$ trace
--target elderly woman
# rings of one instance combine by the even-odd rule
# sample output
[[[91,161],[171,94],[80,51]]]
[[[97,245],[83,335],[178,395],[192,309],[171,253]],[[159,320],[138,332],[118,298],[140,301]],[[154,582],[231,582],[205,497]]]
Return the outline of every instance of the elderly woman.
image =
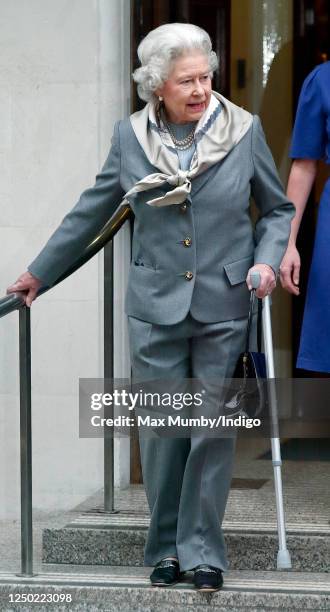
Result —
[[[141,64],[134,74],[140,97],[147,102],[144,109],[116,123],[109,155],[94,187],[85,191],[28,269],[8,291],[26,291],[26,305],[31,304],[41,284],[49,286],[77,258],[125,198],[135,214],[132,258],[125,308],[128,318],[133,379],[142,380],[195,378],[202,381],[209,377],[220,379],[231,376],[238,356],[243,349],[249,303],[250,274],[253,269],[262,275],[257,297],[269,295],[276,286],[276,275],[287,244],[294,207],[285,196],[261,127],[259,119],[212,90],[211,80],[218,63],[208,34],[199,27],[189,24],[166,24],[150,32],[139,45],[138,54]],[[165,586],[178,582],[184,571],[193,570],[196,589],[214,591],[223,585],[222,573],[228,566],[225,543],[221,526],[230,486],[236,437],[144,437],[140,436],[142,470],[151,516],[144,558],[145,565],[156,565],[150,577],[153,585]],[[259,218],[254,228],[251,222],[249,203],[252,194],[259,210]]]

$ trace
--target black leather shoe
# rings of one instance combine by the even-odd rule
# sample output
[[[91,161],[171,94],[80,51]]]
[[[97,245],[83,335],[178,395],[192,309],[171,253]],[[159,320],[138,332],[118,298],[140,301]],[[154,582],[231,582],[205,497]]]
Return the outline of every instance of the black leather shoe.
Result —
[[[176,584],[180,579],[184,572],[180,572],[179,562],[173,559],[163,559],[155,565],[154,569],[150,576],[152,586],[168,586]]]
[[[218,568],[204,564],[198,566],[194,569],[194,573],[193,580],[195,587],[200,591],[210,592],[219,590],[223,584],[222,570]]]

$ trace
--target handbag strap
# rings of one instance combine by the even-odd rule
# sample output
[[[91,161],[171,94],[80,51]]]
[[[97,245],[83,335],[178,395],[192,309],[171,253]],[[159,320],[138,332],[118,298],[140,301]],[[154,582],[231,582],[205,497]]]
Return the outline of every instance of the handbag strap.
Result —
[[[252,322],[254,304],[255,302],[255,291],[253,288],[250,293],[250,301],[248,318],[246,334],[245,349],[245,353],[249,352],[250,340],[250,334]],[[259,353],[261,352],[262,332],[262,299],[257,298],[258,300],[257,328],[257,349]]]

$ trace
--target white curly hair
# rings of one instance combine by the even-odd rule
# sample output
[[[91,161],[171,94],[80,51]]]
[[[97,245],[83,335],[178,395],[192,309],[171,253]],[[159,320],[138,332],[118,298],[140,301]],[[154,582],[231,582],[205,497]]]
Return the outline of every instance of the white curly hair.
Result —
[[[150,31],[141,42],[138,47],[137,52],[141,66],[135,70],[132,76],[137,85],[138,96],[145,101],[149,101],[153,98],[155,90],[162,86],[168,77],[172,66],[172,62],[189,50],[199,50],[206,55],[208,59],[211,76],[218,66],[218,59],[216,54],[212,49],[212,45],[210,37],[207,32],[198,26],[186,23],[169,23],[158,27]]]

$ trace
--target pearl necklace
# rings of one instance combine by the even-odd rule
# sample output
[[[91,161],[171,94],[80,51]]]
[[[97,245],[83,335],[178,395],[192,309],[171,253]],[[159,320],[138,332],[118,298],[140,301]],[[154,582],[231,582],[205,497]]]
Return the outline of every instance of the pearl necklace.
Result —
[[[185,150],[190,148],[194,142],[195,128],[197,126],[194,126],[189,134],[184,138],[179,140],[174,134],[172,130],[168,124],[166,122],[166,126],[170,134],[174,144],[177,149],[181,150]]]

